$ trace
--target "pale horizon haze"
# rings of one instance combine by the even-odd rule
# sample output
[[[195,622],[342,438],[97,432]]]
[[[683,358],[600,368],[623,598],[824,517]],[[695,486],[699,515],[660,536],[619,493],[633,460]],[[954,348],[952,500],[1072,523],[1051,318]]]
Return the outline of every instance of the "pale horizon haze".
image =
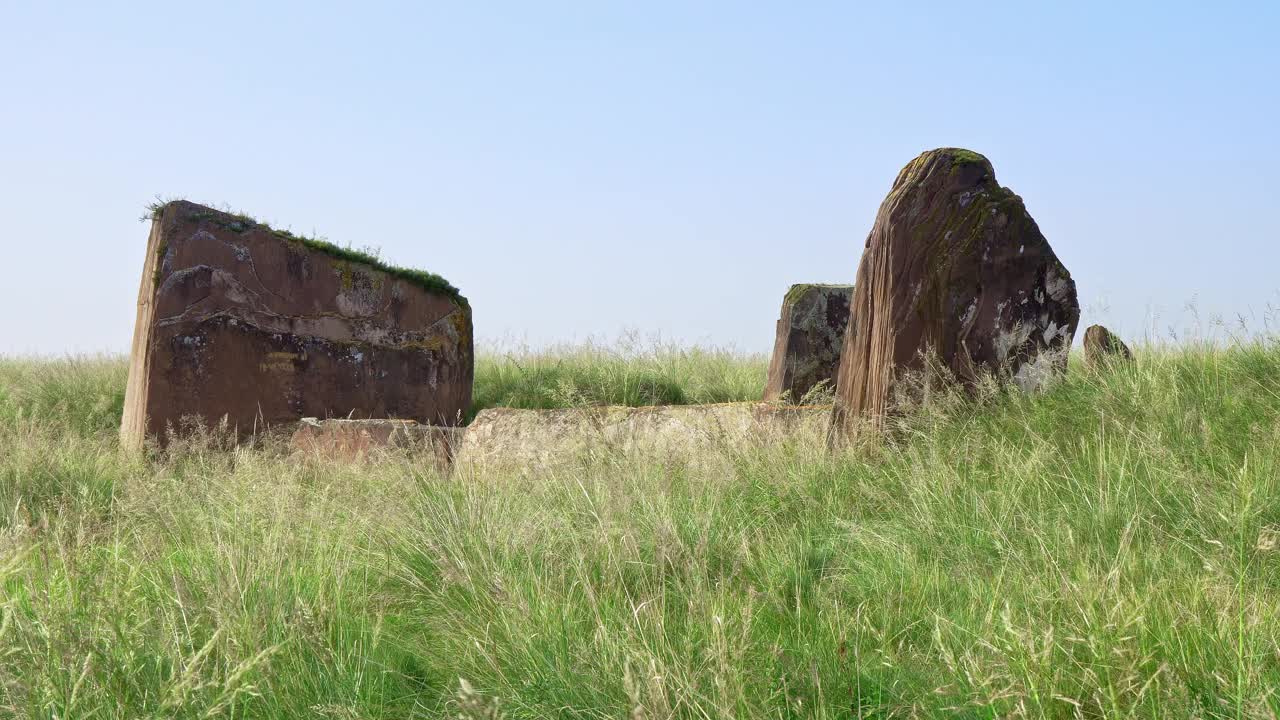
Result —
[[[923,150],[945,146],[969,147],[992,160],[998,181],[1018,193],[1078,285],[1082,328],[1099,321],[1133,340],[1221,320],[1264,331],[1280,301],[1280,188],[1280,3],[1203,3],[666,3],[36,3],[0,1],[0,236],[6,271],[0,286],[0,354],[125,353],[131,340],[147,227],[140,219],[149,201],[178,197],[247,213],[272,225],[379,252],[386,262],[438,272],[470,298],[480,344],[574,342],[627,332],[755,352],[770,349],[781,297],[792,282],[851,283],[875,213],[900,168]]]

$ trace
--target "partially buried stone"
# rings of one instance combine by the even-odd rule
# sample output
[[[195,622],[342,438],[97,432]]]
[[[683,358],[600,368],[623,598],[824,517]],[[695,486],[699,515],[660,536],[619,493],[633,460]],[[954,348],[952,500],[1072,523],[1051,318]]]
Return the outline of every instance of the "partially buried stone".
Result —
[[[437,275],[388,267],[368,256],[274,230],[249,219],[180,200],[162,206],[154,213],[141,284],[121,431],[122,446],[139,447],[148,435],[164,441],[168,427],[179,428],[191,416],[211,426],[223,419],[242,437],[268,426],[305,417],[399,417],[429,424],[457,425],[471,400],[473,369],[472,319],[468,302]]]
[[[425,426],[410,420],[378,419],[359,420],[303,418],[290,439],[290,447],[295,452],[321,459],[348,462],[362,460],[379,451],[396,449],[410,451],[432,458],[438,468],[445,469],[450,465],[454,446],[466,428],[458,427]]]

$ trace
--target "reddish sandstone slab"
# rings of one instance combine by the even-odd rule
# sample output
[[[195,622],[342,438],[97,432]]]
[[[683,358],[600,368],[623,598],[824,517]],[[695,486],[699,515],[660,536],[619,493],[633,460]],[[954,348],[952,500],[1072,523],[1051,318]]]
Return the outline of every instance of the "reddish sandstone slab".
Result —
[[[163,206],[153,219],[141,285],[121,432],[122,445],[133,447],[192,416],[212,425],[224,417],[243,436],[265,426],[305,417],[403,418],[429,424],[458,424],[470,402],[473,371],[472,319],[468,303],[450,286],[437,277],[380,266],[330,246],[303,240],[246,219],[180,200]]]
[[[1016,193],[998,184],[988,159],[967,149],[945,148],[925,152],[902,169],[877,215],[858,268],[851,310],[851,329],[847,335],[838,378],[836,421],[843,424],[860,416],[878,422],[889,409],[895,386],[907,371],[923,368],[926,355],[932,353],[960,383],[972,383],[984,372],[1006,374],[1024,388],[1036,387],[1051,373],[1062,368],[1078,322],[1079,309],[1074,282]]]

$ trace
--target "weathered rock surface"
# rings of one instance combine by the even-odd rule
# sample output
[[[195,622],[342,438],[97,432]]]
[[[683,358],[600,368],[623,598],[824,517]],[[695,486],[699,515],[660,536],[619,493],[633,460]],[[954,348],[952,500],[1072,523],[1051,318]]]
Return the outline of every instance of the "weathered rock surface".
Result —
[[[818,447],[824,446],[831,406],[791,406],[763,403],[726,403],[706,405],[638,407],[606,407],[552,410],[494,408],[481,411],[466,429],[455,455],[456,469],[500,468],[518,469],[562,467],[600,458],[620,455],[684,461],[704,460],[789,439],[809,439]]]
[[[792,286],[785,295],[776,329],[775,346],[771,357],[763,400],[771,403],[784,398],[793,403],[798,403],[818,384],[823,382],[834,392],[845,332],[849,321],[849,309],[853,286],[842,285],[798,284]]]
[[[371,258],[268,228],[249,219],[183,201],[166,204],[154,214],[142,278],[121,433],[122,446],[139,447],[146,436],[159,436],[189,415],[213,425],[225,416],[240,435],[303,417],[392,417],[444,425],[458,424],[471,399],[473,368],[471,309],[457,291],[435,275],[383,266]]]
[[[1133,356],[1130,350],[1120,338],[1102,325],[1092,325],[1086,329],[1083,342],[1083,354],[1086,367],[1100,367],[1106,363],[1118,360],[1123,361],[1131,361]]]
[[[925,354],[931,352],[962,383],[972,382],[985,370],[1007,372],[1024,388],[1036,387],[1055,371],[1062,368],[1078,322],[1079,309],[1074,282],[1016,193],[997,184],[991,162],[977,153],[952,147],[925,152],[902,169],[878,212],[858,268],[851,310],[851,331],[847,334],[837,385],[836,424],[848,428],[856,417],[878,422],[890,408],[895,383],[906,370],[923,368]]]
[[[376,419],[363,420],[302,418],[290,439],[290,447],[295,452],[323,459],[348,462],[361,460],[381,450],[396,449],[412,451],[416,454],[432,456],[438,469],[447,469],[451,463],[452,449],[466,428],[422,425],[410,420]]]

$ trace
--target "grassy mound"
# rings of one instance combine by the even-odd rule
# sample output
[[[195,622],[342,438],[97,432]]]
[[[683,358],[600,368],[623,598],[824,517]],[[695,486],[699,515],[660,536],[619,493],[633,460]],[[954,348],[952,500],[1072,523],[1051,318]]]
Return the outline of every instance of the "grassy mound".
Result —
[[[648,347],[628,342],[613,347],[588,342],[582,345],[554,347],[548,350],[481,353],[477,359],[472,413],[488,407],[544,409],[592,405],[624,405],[631,406],[700,404],[759,400],[763,392],[768,359],[762,356],[742,356],[720,350],[663,346]]]
[[[1079,369],[1041,395],[1021,396],[989,387],[975,404],[936,397],[897,424],[889,442],[830,455],[818,439],[766,452],[749,450],[696,466],[655,459],[607,459],[559,474],[438,478],[425,463],[394,454],[362,467],[291,461],[280,450],[227,450],[216,436],[198,437],[149,462],[116,453],[113,436],[125,379],[120,361],[0,361],[0,717],[512,717],[1273,717],[1280,703],[1280,346],[1263,343],[1236,347],[1137,348],[1138,363],[1091,375]],[[477,374],[477,395],[533,405],[569,401],[586,392],[545,395],[535,389],[558,377],[601,398],[655,399],[664,378],[686,399],[758,394],[763,365],[725,355],[690,355],[701,371],[578,351],[483,361]]]

